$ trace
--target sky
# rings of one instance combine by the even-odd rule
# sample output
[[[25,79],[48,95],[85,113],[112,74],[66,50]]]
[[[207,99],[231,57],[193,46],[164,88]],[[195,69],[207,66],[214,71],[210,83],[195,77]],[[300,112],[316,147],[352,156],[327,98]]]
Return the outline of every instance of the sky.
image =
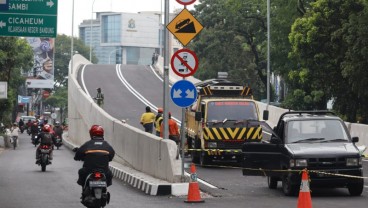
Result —
[[[164,14],[165,2],[167,0],[74,0],[74,36],[78,36],[78,26],[83,20],[87,19],[91,19],[92,11],[92,5],[93,7],[93,12],[103,12],[108,11],[119,12],[136,13],[142,11],[161,11],[161,2],[162,4],[162,11]],[[58,0],[58,7],[57,34],[64,34],[70,36],[72,35],[72,5],[73,0]],[[169,0],[170,13],[176,9],[184,8],[184,6],[180,4],[175,0]],[[193,5],[198,3],[199,0],[197,0],[194,4],[187,6],[188,10],[193,9]],[[178,0],[185,3],[191,0]],[[94,19],[95,18],[95,14],[93,14]]]

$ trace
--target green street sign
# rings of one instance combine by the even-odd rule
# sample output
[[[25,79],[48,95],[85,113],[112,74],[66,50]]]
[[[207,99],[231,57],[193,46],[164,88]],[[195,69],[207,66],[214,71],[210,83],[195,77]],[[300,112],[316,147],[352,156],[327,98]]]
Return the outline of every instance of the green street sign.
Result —
[[[0,36],[9,36],[32,37],[56,37],[57,33],[57,0],[0,0]]]

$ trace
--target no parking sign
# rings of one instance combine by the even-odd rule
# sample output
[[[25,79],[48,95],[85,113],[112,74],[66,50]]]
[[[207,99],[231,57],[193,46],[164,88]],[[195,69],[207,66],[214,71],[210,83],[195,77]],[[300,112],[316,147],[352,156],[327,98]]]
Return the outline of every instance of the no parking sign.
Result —
[[[190,76],[194,74],[198,68],[198,59],[195,53],[192,51],[188,49],[181,49],[177,51],[176,51],[172,57],[171,60],[171,65],[174,72],[176,74],[181,77],[186,77]]]

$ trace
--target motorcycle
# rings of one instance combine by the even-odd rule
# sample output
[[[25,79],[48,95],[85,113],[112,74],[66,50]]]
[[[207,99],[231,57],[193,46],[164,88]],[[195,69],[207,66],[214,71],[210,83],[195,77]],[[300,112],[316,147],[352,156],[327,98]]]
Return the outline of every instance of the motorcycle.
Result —
[[[32,144],[34,144],[35,148],[38,144],[38,142],[36,142],[36,141],[38,137],[39,136],[35,134],[34,135],[33,134],[31,138],[32,142]]]
[[[105,207],[110,201],[110,194],[107,190],[107,182],[105,174],[102,170],[93,170],[86,178],[85,183],[83,187],[82,200],[82,204],[87,207],[90,208],[98,208]]]
[[[31,135],[31,128],[29,126],[26,131],[28,135]]]
[[[13,145],[13,149],[15,150],[17,146],[17,142],[18,138],[17,136],[12,136],[11,138],[11,142]]]
[[[109,204],[110,200],[110,194],[107,190],[107,179],[105,174],[103,170],[97,169],[93,169],[88,175],[85,180],[85,182],[83,188],[82,195],[81,200],[82,198],[82,204],[88,208],[102,208],[106,206],[106,204]],[[79,149],[76,147],[77,148],[73,148],[73,152],[75,152]]]
[[[20,126],[19,128],[21,133],[23,134],[23,133],[25,129],[25,127],[24,126]]]
[[[39,158],[39,162],[37,164],[41,166],[42,173],[43,172],[47,171],[46,170],[46,166],[52,163],[50,161],[49,159],[51,151],[51,147],[48,145],[41,145],[40,150]]]
[[[62,141],[61,137],[58,135],[54,136],[56,137],[56,141],[55,145],[58,150],[59,148],[63,143],[62,142]]]

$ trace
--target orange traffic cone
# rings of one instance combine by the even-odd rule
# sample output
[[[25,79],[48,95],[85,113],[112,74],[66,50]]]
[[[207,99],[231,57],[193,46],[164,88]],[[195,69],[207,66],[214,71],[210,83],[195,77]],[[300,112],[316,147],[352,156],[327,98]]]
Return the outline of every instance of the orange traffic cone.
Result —
[[[297,208],[312,208],[312,204],[310,192],[308,177],[308,173],[306,169],[304,169],[302,173],[302,178],[299,195]]]
[[[202,201],[200,194],[199,185],[197,181],[197,177],[195,165],[192,162],[190,169],[191,174],[190,179],[188,193],[187,200],[184,201],[187,203],[203,203],[204,201],[203,199]]]

